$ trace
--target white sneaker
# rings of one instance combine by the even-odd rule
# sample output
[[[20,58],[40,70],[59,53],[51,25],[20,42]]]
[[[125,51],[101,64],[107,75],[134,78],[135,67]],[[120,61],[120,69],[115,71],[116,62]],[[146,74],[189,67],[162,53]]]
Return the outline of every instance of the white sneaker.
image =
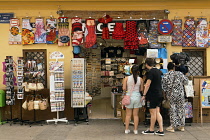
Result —
[[[129,128],[128,130],[125,130],[125,134],[129,134],[130,132]]]
[[[138,135],[136,134],[138,134],[138,130],[134,130],[134,132],[133,130],[134,134]]]

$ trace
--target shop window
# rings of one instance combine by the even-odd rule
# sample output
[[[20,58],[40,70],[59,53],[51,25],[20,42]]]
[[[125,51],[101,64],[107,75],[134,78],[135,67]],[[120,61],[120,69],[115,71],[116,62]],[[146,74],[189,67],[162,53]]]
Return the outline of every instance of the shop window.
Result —
[[[189,67],[189,71],[188,75],[191,76],[205,76],[206,74],[206,50],[202,50],[194,49],[192,50],[183,50],[184,52],[188,54],[191,60],[187,63],[188,69]]]
[[[25,63],[29,61],[34,60],[38,63],[36,64],[41,63],[42,65],[42,69],[40,70],[33,70],[35,73],[35,71],[39,71],[42,72],[42,76],[41,76],[38,78],[39,82],[43,83],[44,87],[47,88],[47,73],[46,69],[47,69],[46,63],[47,65],[46,58],[46,49],[27,49],[23,50],[23,55],[25,62]]]

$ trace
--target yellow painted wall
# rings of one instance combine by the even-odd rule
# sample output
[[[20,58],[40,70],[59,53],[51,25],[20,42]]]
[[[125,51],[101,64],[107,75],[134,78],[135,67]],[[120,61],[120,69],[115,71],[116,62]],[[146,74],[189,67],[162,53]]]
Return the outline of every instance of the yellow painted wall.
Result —
[[[19,45],[9,45],[8,42],[9,28],[9,24],[0,24],[0,49],[1,54],[0,57],[0,62],[3,62],[6,56],[13,56],[14,60],[17,60],[17,57],[21,57],[22,55],[22,50],[25,49],[47,49],[47,62],[49,62],[49,56],[52,52],[57,51],[59,51],[63,53],[65,57],[64,62],[65,62],[64,66],[65,72],[65,87],[69,89],[70,87],[70,61],[72,57],[72,48],[71,46],[59,47],[56,45],[48,44],[42,44],[24,45],[25,46]],[[34,10],[27,11],[25,10],[16,10],[14,11],[13,11],[17,17],[21,18],[26,15],[26,11],[32,18],[31,21],[35,21],[35,17],[38,15],[38,11]],[[46,17],[46,18],[50,16],[52,11],[54,13],[57,11],[49,10],[43,10],[41,11],[40,12],[41,16]],[[5,73],[3,72],[2,71],[2,65],[0,65],[0,83],[2,83],[2,75]],[[0,84],[0,89],[4,89],[5,87],[4,85]],[[5,12],[12,12],[7,10],[3,11],[0,10],[0,13]],[[49,67],[47,64],[48,77],[47,75],[49,81],[49,70],[48,72]],[[57,18],[57,15],[54,14],[55,18]],[[48,88],[49,86],[49,82],[48,83]]]
[[[141,0],[139,1],[125,2],[127,1],[120,2],[116,0],[107,2],[103,1],[96,1],[88,2],[85,0],[83,0],[87,2],[78,2],[55,1],[51,3],[44,1],[38,3],[33,1],[28,3],[23,2],[27,0],[22,0],[22,2],[17,2],[13,1],[1,2],[0,9],[0,13],[14,12],[16,17],[22,18],[27,15],[32,17],[32,22],[39,14],[44,17],[48,17],[52,15],[57,18],[58,16],[56,13],[58,6],[56,5],[61,5],[61,10],[102,10],[106,11],[107,10],[112,11],[123,10],[127,11],[136,10],[134,11],[141,10],[162,10],[167,9],[171,12],[169,15],[169,19],[173,19],[176,15],[183,19],[190,11],[190,15],[195,16],[195,18],[200,17],[201,13],[209,19],[210,13],[210,9],[207,9],[208,5],[209,5],[209,1],[202,2],[194,1],[194,3],[187,1],[183,1],[175,0],[177,1],[160,0],[154,1],[156,2],[150,0],[146,1]],[[15,60],[22,55],[22,49],[47,49],[47,59],[49,63],[49,54],[54,51],[61,51],[65,56],[65,87],[70,89],[70,61],[72,57],[72,47],[59,47],[56,45],[52,45],[40,44],[23,46],[21,45],[8,45],[8,36],[9,24],[0,24],[0,46],[1,50],[0,61],[4,61],[6,55],[10,55],[8,56],[13,56]],[[168,54],[169,57],[173,52],[182,52],[182,46],[171,46],[169,42],[169,44],[167,44]],[[208,61],[210,57],[210,53],[209,48],[207,50],[207,75],[210,75],[210,64],[208,64]],[[4,74],[0,69],[0,77],[0,81],[2,84],[2,75]],[[0,89],[6,88],[4,85],[0,84]],[[3,65],[0,65],[1,70]],[[190,7],[192,9],[186,9]],[[49,81],[48,86],[49,88]]]

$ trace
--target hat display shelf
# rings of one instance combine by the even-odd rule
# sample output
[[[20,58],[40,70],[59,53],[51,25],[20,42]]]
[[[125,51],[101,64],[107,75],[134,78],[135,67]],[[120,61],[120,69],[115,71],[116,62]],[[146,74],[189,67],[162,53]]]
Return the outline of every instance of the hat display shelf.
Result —
[[[54,122],[56,126],[58,122],[64,122],[67,124],[69,123],[67,119],[65,118],[60,118],[59,116],[59,112],[64,111],[65,107],[65,96],[64,79],[64,61],[58,61],[58,59],[64,59],[64,55],[60,52],[53,52],[50,56],[50,60],[55,59],[55,61],[51,61],[49,62],[50,66],[49,65],[50,73],[50,100],[51,112],[55,112],[57,113],[57,117],[53,119],[49,120],[46,120],[47,124],[51,122]]]

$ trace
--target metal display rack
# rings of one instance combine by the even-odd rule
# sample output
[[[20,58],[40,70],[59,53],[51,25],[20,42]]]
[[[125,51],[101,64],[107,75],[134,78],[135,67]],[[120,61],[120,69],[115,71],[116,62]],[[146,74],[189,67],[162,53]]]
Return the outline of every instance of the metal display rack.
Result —
[[[47,123],[54,122],[56,126],[58,122],[64,122],[67,124],[68,124],[68,120],[65,118],[61,118],[59,117],[59,113],[60,111],[64,111],[65,107],[65,99],[64,80],[64,62],[62,61],[57,61],[58,58],[64,58],[64,57],[62,53],[58,52],[53,52],[51,55],[51,59],[56,59],[57,60],[56,61],[50,61],[50,96],[51,112],[56,112],[58,117],[51,120],[46,120]],[[59,56],[63,56],[63,57],[59,57]]]
[[[84,121],[88,124],[89,121],[88,120],[87,109],[85,100],[86,84],[86,60],[83,58],[73,58],[71,61],[71,81],[71,107],[74,108],[74,118],[75,124],[76,126],[79,121]]]

